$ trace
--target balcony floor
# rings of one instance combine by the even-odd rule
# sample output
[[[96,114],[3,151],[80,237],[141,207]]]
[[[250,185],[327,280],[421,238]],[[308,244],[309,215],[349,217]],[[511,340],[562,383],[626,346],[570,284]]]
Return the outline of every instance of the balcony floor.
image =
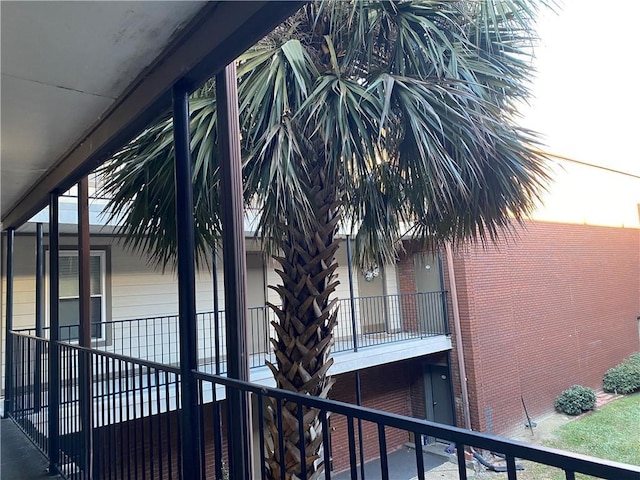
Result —
[[[15,424],[11,419],[4,419],[0,421],[0,469],[2,480],[26,480],[60,478],[59,476],[52,477],[47,474],[48,461],[43,455]]]

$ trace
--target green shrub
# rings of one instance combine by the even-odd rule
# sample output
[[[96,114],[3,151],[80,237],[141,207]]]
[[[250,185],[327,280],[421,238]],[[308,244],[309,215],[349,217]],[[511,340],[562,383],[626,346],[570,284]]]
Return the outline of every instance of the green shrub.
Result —
[[[635,361],[635,357],[640,357],[636,354],[626,361],[606,371],[603,380],[603,389],[607,392],[621,394],[628,394],[640,390],[640,361]]]
[[[562,392],[555,401],[554,405],[556,409],[569,415],[578,415],[585,411],[591,410],[595,407],[596,401],[596,394],[592,389],[578,385],[575,385],[570,388]]]
[[[639,352],[631,355],[627,361],[633,363],[640,365],[640,352]]]

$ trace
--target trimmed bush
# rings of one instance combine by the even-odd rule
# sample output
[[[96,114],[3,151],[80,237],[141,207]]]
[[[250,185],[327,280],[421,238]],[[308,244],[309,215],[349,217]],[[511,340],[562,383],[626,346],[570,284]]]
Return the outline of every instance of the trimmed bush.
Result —
[[[596,395],[594,390],[590,388],[577,385],[575,385],[570,388],[562,392],[560,396],[555,401],[554,405],[557,410],[573,416],[578,415],[586,411],[591,410],[595,407],[596,401]]]
[[[622,363],[606,371],[603,380],[603,389],[607,392],[619,394],[628,394],[640,390],[640,354],[634,354]]]

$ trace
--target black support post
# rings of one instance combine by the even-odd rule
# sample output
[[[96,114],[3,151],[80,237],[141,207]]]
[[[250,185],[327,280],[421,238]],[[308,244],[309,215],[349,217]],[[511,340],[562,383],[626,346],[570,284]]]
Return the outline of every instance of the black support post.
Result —
[[[249,381],[247,339],[246,272],[246,259],[243,214],[243,200],[242,169],[240,145],[240,133],[235,64],[232,63],[216,76],[216,88],[220,166],[223,245],[223,257],[227,347],[228,377],[242,380]],[[250,409],[246,394],[235,389],[227,389],[229,416],[235,423],[229,427],[229,461],[230,475],[233,480],[252,480],[251,433]]]
[[[221,352],[220,337],[220,323],[219,300],[218,296],[219,292],[218,271],[218,255],[216,245],[212,249],[212,264],[213,270],[212,277],[214,321],[215,370],[215,374],[220,375],[221,371],[220,356]],[[214,393],[214,443],[215,465],[215,478],[223,478],[222,461],[223,452],[222,449],[222,423],[221,402],[216,399]]]
[[[79,278],[79,343],[81,347],[91,348],[91,299],[90,276],[90,247],[88,179],[85,175],[78,183],[78,201],[77,205],[78,217],[78,256]],[[92,383],[91,356],[81,353],[78,357],[79,387],[79,402],[83,443],[81,465],[86,475],[90,476],[92,471],[93,448],[92,435]]]
[[[365,480],[365,467],[364,444],[363,438],[362,419],[358,417],[357,422],[358,430],[359,452],[360,468],[361,480]],[[355,373],[356,393],[356,403],[358,406],[362,406],[361,385],[360,371],[356,369]],[[381,457],[384,452],[380,452]]]
[[[351,321],[352,329],[352,333],[354,348],[354,352],[358,352],[358,344],[357,327],[355,305],[354,289],[353,280],[353,264],[352,257],[351,240],[350,235],[346,235],[347,258],[348,272],[350,299]]]
[[[59,339],[59,207],[57,194],[51,192],[49,206],[49,233],[50,263],[49,273],[50,277],[49,293],[50,319],[50,335],[48,361],[49,380],[48,385],[48,436],[49,474],[54,475],[59,474],[59,414],[60,392],[60,356],[58,343]]]
[[[14,270],[14,253],[15,231],[14,227],[7,230],[6,293],[5,339],[5,388],[4,417],[11,415],[13,407],[13,340],[9,332],[13,330],[13,304]]]
[[[181,388],[182,403],[181,414],[182,429],[181,433],[182,479],[198,480],[203,478],[199,421],[197,383],[192,374],[197,367],[196,311],[195,302],[195,246],[194,231],[192,170],[190,146],[189,113],[189,89],[184,85],[178,84],[173,87],[173,116],[175,159],[176,209],[177,228],[179,313]]]
[[[215,364],[215,371],[216,375],[220,375],[220,329],[219,331],[220,324],[219,300],[218,296],[219,292],[218,277],[218,255],[215,245],[212,249],[212,263],[213,269],[212,278],[214,319],[214,328]]]
[[[43,329],[45,305],[44,302],[44,256],[43,233],[43,227],[42,223],[36,223],[36,267],[35,290],[35,333],[37,338],[43,338]],[[36,342],[36,361],[34,367],[34,408],[36,412],[40,410],[41,406],[42,380],[41,366],[42,356],[42,342]]]

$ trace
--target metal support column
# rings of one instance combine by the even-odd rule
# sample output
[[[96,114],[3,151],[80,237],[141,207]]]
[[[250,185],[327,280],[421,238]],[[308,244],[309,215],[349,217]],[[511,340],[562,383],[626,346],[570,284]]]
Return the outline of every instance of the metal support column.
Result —
[[[5,389],[4,416],[7,417],[12,413],[13,405],[13,342],[9,333],[13,330],[13,298],[14,276],[14,254],[15,232],[14,228],[7,229],[7,253],[6,290],[6,305],[5,328]]]
[[[346,235],[347,259],[349,284],[351,317],[352,333],[354,348],[354,352],[358,352],[357,322],[356,324],[355,298],[354,296],[353,273],[353,264],[352,257],[351,240],[350,235]]]
[[[218,146],[220,155],[220,165],[222,216],[225,307],[227,345],[228,377],[249,381],[247,338],[246,267],[245,235],[243,217],[243,201],[242,168],[240,144],[240,133],[235,64],[232,63],[216,76],[216,89],[218,124]],[[252,480],[251,433],[250,407],[246,394],[234,389],[227,392],[229,416],[235,423],[229,427],[228,445],[230,477],[234,480]]]
[[[36,337],[43,338],[43,330],[45,306],[44,301],[44,256],[43,233],[43,227],[42,223],[36,223],[36,250],[35,254],[36,262],[35,295],[35,331]],[[41,406],[42,378],[41,371],[42,367],[41,363],[42,359],[42,342],[36,342],[36,360],[34,368],[34,408],[36,412],[40,410]]]
[[[218,263],[218,256],[217,249],[214,245],[212,249],[212,263],[213,271],[212,275],[214,322],[215,369],[215,374],[219,376],[221,372],[220,357],[221,352],[220,337],[220,323],[219,300]],[[215,478],[223,478],[222,461],[223,452],[222,449],[222,426],[221,401],[217,400],[214,404],[214,437],[215,471]]]
[[[59,474],[59,414],[60,392],[60,355],[58,342],[59,338],[59,212],[58,197],[56,193],[51,193],[49,204],[49,246],[50,250],[49,287],[50,336],[48,358],[48,396],[48,436],[49,474],[54,475]]]
[[[195,247],[194,230],[192,168],[190,146],[189,113],[189,89],[184,85],[178,84],[173,87],[173,115],[175,162],[176,203],[178,278],[181,387],[182,404],[181,413],[182,428],[181,439],[182,465],[182,479],[197,480],[203,478],[200,450],[201,446],[200,436],[197,383],[191,372],[197,369],[197,345],[195,293]]]
[[[91,297],[90,278],[90,249],[88,199],[88,180],[85,175],[78,183],[78,201],[77,205],[78,217],[78,258],[79,280],[79,345],[87,348],[91,348],[91,305],[90,301]]]
[[[362,419],[358,417],[357,421],[358,429],[359,450],[360,470],[361,476],[361,480],[365,480],[365,469],[364,446],[362,424]],[[355,373],[356,393],[356,403],[358,406],[362,406],[361,385],[360,371],[356,369]],[[381,457],[384,452],[380,452]]]
[[[214,331],[215,361],[215,371],[216,375],[220,375],[220,329],[219,331],[220,324],[219,299],[218,262],[218,257],[215,245],[212,249],[212,261],[213,271],[212,276],[213,298],[214,320],[214,325],[215,329]]]
[[[78,219],[78,258],[79,280],[79,345],[91,349],[91,297],[90,274],[90,246],[88,178],[84,176],[78,183],[78,201],[77,205]],[[79,404],[83,443],[81,465],[85,473],[90,476],[92,472],[93,445],[92,438],[92,382],[91,359],[89,355],[83,352],[77,357],[78,365]]]

